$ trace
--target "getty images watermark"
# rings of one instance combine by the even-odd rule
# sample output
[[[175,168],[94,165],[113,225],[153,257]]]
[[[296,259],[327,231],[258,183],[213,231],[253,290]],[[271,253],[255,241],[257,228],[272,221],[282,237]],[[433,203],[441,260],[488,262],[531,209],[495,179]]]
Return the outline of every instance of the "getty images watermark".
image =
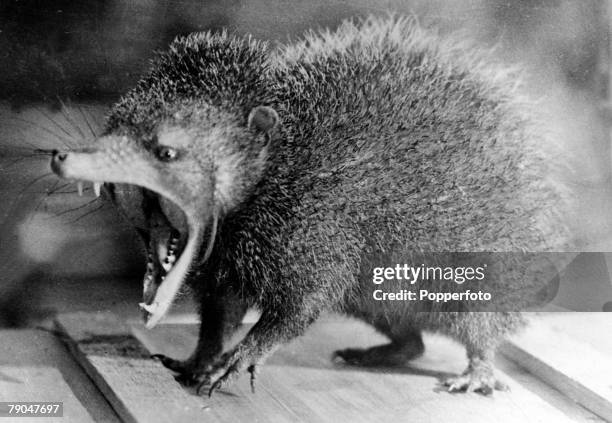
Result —
[[[375,301],[425,301],[438,302],[461,301],[490,301],[492,297],[491,293],[482,290],[474,291],[467,289],[459,291],[452,289],[441,291],[432,291],[428,289],[414,289],[414,285],[423,282],[436,282],[451,283],[459,286],[467,282],[474,281],[479,282],[484,280],[486,276],[487,263],[477,266],[446,267],[438,266],[427,266],[423,264],[416,266],[405,264],[397,264],[393,267],[377,267],[373,269],[372,281],[378,288],[373,290],[372,296]],[[394,282],[392,292],[384,290],[381,285],[386,282]],[[410,287],[397,290],[398,285]]]

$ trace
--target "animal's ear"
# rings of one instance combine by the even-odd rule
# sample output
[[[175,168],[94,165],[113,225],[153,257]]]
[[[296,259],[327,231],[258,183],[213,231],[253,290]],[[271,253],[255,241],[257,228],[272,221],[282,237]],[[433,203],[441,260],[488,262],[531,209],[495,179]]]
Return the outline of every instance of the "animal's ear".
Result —
[[[279,120],[279,117],[277,113],[273,108],[266,106],[258,106],[252,109],[248,117],[248,128],[254,130],[263,132],[267,134],[271,132],[278,124]]]

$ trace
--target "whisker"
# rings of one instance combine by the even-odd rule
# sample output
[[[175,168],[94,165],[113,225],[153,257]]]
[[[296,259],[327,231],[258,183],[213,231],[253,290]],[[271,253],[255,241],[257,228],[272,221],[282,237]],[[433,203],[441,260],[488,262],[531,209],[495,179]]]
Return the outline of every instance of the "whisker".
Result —
[[[46,191],[46,195],[47,197],[51,195],[51,193],[55,191],[57,186],[59,185],[61,181],[59,180],[57,180],[53,185],[51,188],[48,188],[44,191]],[[64,185],[68,185],[70,184],[66,184]]]
[[[39,200],[34,208],[30,218],[34,215],[34,213],[38,211],[39,207],[43,204],[48,197],[48,194],[44,196],[41,196],[40,200]],[[54,189],[60,182],[60,180],[56,180],[58,181],[55,181],[51,189]]]
[[[61,190],[73,184],[71,183],[66,183],[56,188],[54,188],[50,190],[47,192],[47,196],[49,196],[56,193],[63,193]]]
[[[90,123],[90,122],[86,115],[81,106],[77,106],[77,110],[79,111],[91,133],[91,134],[95,139],[97,136],[97,134]]]
[[[25,187],[18,192],[18,193],[13,199],[9,208],[12,209],[23,197],[28,189],[34,185],[38,182],[47,177],[53,175],[53,173],[52,172],[48,172],[37,177],[25,185]]]
[[[71,224],[75,223],[92,214],[99,211],[100,210],[107,205],[105,204],[107,203],[102,203],[100,206],[84,214],[78,218],[69,223],[71,223]]]
[[[82,139],[87,139],[86,135],[83,132],[78,124],[74,119],[74,118],[70,112],[71,106],[70,107],[65,104],[61,99],[62,98],[57,97],[57,98],[61,105],[62,106],[61,111],[62,114],[68,123],[78,132]]]
[[[14,148],[18,148],[26,150],[30,147],[31,149],[35,150],[39,148],[40,147],[28,141],[27,138],[23,132],[20,128],[14,128],[18,131],[22,138],[21,139],[17,138],[13,138],[14,140],[19,142],[20,143],[24,143],[29,146],[27,147],[21,146],[22,145],[17,146],[17,145],[8,144],[9,147]]]
[[[99,199],[97,198],[94,199],[76,207],[59,212],[54,215],[54,217],[59,217],[63,215],[77,211],[87,207],[91,205]]]
[[[33,149],[16,146],[4,146],[0,148],[0,171],[5,171],[12,166],[13,166],[26,160],[45,158],[48,156],[52,155],[53,150],[37,149]],[[8,159],[10,158],[14,159],[8,163],[3,163],[4,159]],[[28,152],[25,155],[22,151]]]
[[[28,157],[21,157],[14,160],[7,165],[0,167],[0,171],[5,171],[12,166],[21,162],[25,160]]]
[[[59,193],[64,194],[76,194],[80,192],[77,190],[71,190],[69,191],[62,191]],[[84,194],[92,190],[91,188],[83,187],[82,191],[80,191]]]
[[[36,110],[44,116],[44,117],[61,131],[69,137],[68,139],[72,140],[76,140],[73,135],[69,132],[61,125],[54,119],[46,113],[43,109],[39,107],[35,107]]]
[[[40,150],[37,148],[32,148],[14,145],[6,144],[8,145],[0,145],[0,158],[4,158],[18,156],[24,156],[38,154],[37,150]]]
[[[39,191],[29,191],[30,193],[39,194],[47,196],[50,196],[54,194],[70,194],[77,193],[77,191],[76,190],[72,191],[60,191],[64,188],[65,188],[73,183],[68,183],[62,185],[58,187],[51,188],[47,188],[43,190]],[[87,192],[87,189],[83,190]]]
[[[20,121],[29,125],[35,126],[36,127],[40,130],[44,131],[49,134],[57,138],[64,146],[68,148],[72,148],[72,146],[68,144],[66,139],[48,128],[36,123],[20,117],[14,116],[13,119]]]
[[[54,150],[52,149],[42,149],[38,148],[34,150],[34,153],[38,155],[52,155],[54,154]]]
[[[20,127],[15,124],[12,128],[17,131],[21,138],[19,138],[15,137],[14,140],[20,143],[23,143],[29,146],[33,149],[37,149],[41,147],[40,146],[33,143],[28,140],[31,136],[27,136],[25,132]],[[24,148],[26,147],[21,147]]]
[[[30,148],[34,149],[35,151],[39,149],[35,144],[27,140],[24,133],[20,130],[21,134],[22,137],[20,141],[24,143]],[[26,149],[26,147],[22,147],[20,148]]]
[[[36,127],[38,129],[43,130],[57,138],[61,140],[65,140],[63,136],[45,126],[31,120],[18,116],[12,116],[11,119],[23,123]],[[20,127],[15,124],[14,127],[19,130],[22,135],[24,135],[23,131]]]
[[[35,178],[27,184],[26,185],[22,191],[23,192],[24,191],[33,185],[37,182],[45,178],[46,177],[54,175],[52,172],[47,172]]]

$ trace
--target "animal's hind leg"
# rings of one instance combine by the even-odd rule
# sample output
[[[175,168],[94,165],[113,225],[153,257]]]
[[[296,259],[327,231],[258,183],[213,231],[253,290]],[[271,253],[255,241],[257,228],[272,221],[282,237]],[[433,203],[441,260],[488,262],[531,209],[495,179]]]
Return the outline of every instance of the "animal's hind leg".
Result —
[[[424,352],[424,345],[420,330],[408,324],[402,325],[398,324],[397,327],[393,327],[386,319],[382,318],[371,322],[378,330],[390,338],[390,343],[367,348],[350,348],[336,351],[333,358],[340,358],[349,364],[363,366],[400,366],[406,364],[406,362],[419,356]]]
[[[504,336],[520,328],[523,324],[523,319],[519,313],[460,313],[452,324],[447,325],[451,329],[448,334],[465,344],[469,362],[467,369],[461,375],[449,379],[444,382],[449,391],[481,392],[486,395],[492,394],[494,390],[508,390],[507,385],[496,378],[493,361],[496,348]]]

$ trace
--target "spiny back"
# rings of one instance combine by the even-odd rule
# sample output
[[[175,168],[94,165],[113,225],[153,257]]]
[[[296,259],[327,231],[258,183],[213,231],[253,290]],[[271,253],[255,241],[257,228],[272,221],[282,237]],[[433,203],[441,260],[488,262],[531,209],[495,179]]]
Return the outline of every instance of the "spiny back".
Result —
[[[282,94],[278,97],[287,134],[276,159],[281,173],[289,175],[303,174],[294,188],[307,187],[314,196],[312,212],[328,216],[339,215],[361,227],[366,237],[376,239],[378,244],[393,242],[407,245],[412,242],[424,251],[459,250],[525,251],[560,248],[567,239],[566,228],[558,213],[562,206],[561,193],[549,177],[550,170],[539,149],[545,140],[532,116],[533,108],[521,93],[516,73],[495,65],[487,55],[468,45],[437,38],[425,32],[409,19],[370,19],[359,24],[345,23],[336,31],[308,35],[305,40],[279,51],[273,61]],[[306,191],[304,204],[311,200]]]
[[[301,42],[287,47],[277,53],[273,61],[277,66],[277,80],[285,88],[283,101],[288,113],[291,130],[298,129],[302,135],[324,135],[338,130],[349,136],[339,138],[350,142],[351,135],[377,132],[379,136],[369,141],[368,146],[391,147],[386,136],[410,129],[431,127],[435,120],[435,130],[438,134],[476,127],[500,127],[510,121],[523,120],[522,100],[515,88],[519,81],[513,73],[487,62],[481,53],[464,45],[437,38],[422,30],[411,19],[380,19],[372,18],[358,24],[346,22],[335,32],[311,33]],[[324,138],[307,136],[300,138],[315,150],[319,139],[325,154],[334,149]]]

